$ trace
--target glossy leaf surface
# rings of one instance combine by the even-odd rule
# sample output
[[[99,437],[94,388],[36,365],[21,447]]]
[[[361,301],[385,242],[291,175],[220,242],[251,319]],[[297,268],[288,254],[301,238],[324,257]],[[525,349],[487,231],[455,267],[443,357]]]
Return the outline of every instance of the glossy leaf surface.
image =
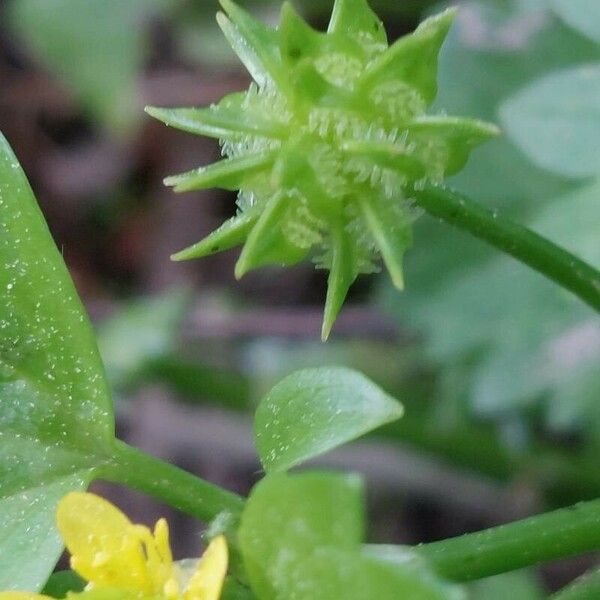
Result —
[[[397,548],[387,552],[374,552],[362,546],[363,522],[362,489],[358,477],[311,472],[298,475],[270,474],[253,490],[242,517],[239,540],[245,566],[254,592],[260,599],[287,598],[310,600],[316,598],[360,600],[393,600],[400,598],[419,600],[462,600],[464,596],[459,588],[445,584],[428,571],[425,564]]]
[[[98,343],[112,389],[124,390],[137,383],[144,381],[144,377],[148,375],[148,370],[156,361],[172,354],[175,349],[182,322],[187,313],[189,296],[183,289],[174,289],[152,298],[138,299],[129,303],[118,310],[102,323],[98,330]]]
[[[350,369],[338,367],[298,370],[277,384],[261,402],[256,412],[255,425],[256,443],[262,464],[267,471],[282,471],[359,437],[385,424],[400,418],[403,413],[402,405],[361,374]]]
[[[351,549],[361,542],[363,534],[362,484],[358,477],[313,472],[300,475],[274,474],[266,477],[252,491],[243,514],[239,532],[239,543],[253,591],[261,598],[271,598],[275,592],[285,593],[287,580],[297,561],[307,556],[317,548],[327,546],[343,549]]]
[[[0,589],[35,589],[42,585],[62,548],[54,528],[54,508],[59,497],[68,490],[83,487],[89,480],[94,468],[104,460],[113,437],[113,422],[111,401],[92,330],[62,259],[52,239],[23,172],[4,138],[0,138],[0,330],[0,553]]]
[[[300,560],[291,574],[287,584],[290,596],[298,600],[312,600],[316,598],[325,598],[351,600],[395,600],[399,599],[422,600],[466,600],[466,596],[460,589],[443,583],[425,570],[414,569],[410,564],[383,560],[368,553],[327,548],[323,548]]]

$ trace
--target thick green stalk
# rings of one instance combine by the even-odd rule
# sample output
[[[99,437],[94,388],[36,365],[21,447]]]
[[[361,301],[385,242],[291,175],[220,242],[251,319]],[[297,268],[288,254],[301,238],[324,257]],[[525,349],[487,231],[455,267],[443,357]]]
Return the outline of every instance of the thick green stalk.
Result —
[[[432,216],[441,219],[458,228],[465,230],[524,263],[570,291],[597,311],[600,311],[600,272],[572,254],[529,229],[520,225],[501,215],[497,211],[489,209],[461,194],[444,187],[429,185],[422,189],[413,189],[411,195],[419,206]]]
[[[551,596],[551,600],[598,600],[600,597],[600,569],[585,574],[576,580],[570,585]]]
[[[479,532],[420,546],[417,550],[440,575],[455,581],[467,581],[490,576],[553,560],[600,549],[600,500],[594,500]]]
[[[235,494],[203,480],[175,466],[147,454],[118,440],[113,463],[97,474],[98,478],[126,485],[155,497],[182,511],[207,522],[224,512],[229,512],[235,517],[239,516],[244,505],[244,500]]]

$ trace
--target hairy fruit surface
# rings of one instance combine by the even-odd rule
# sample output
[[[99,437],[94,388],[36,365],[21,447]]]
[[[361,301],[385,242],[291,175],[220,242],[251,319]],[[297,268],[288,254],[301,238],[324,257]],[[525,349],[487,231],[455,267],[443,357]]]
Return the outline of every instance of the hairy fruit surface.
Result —
[[[279,28],[268,28],[230,0],[220,0],[226,13],[216,15],[224,34],[254,80],[247,92],[231,94],[209,108],[147,108],[149,113],[169,125],[220,140],[225,160],[165,180],[179,192],[214,187],[239,191],[237,214],[200,242],[173,256],[177,260],[197,258],[244,244],[234,272],[238,278],[250,270],[267,264],[290,265],[310,256],[318,267],[330,270],[322,336],[326,340],[351,284],[359,274],[377,271],[382,260],[397,288],[403,289],[402,256],[411,243],[411,225],[418,214],[409,195],[411,187],[441,182],[445,176],[461,170],[473,148],[498,133],[496,126],[471,119],[425,114],[435,97],[438,54],[456,12],[451,9],[424,21],[415,31],[389,46],[383,25],[364,0],[336,0],[327,33],[316,31],[304,22],[288,2],[283,5]]]

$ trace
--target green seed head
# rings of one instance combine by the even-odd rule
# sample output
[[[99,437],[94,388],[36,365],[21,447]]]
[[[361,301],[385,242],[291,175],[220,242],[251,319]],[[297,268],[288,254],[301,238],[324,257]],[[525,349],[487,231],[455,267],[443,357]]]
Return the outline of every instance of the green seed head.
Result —
[[[327,33],[318,32],[305,23],[288,3],[283,4],[280,27],[271,30],[230,0],[220,0],[225,12],[216,16],[221,29],[254,80],[247,92],[231,94],[209,108],[147,109],[150,114],[176,128],[220,139],[225,160],[165,180],[179,192],[214,187],[238,191],[238,214],[200,242],[173,256],[177,260],[196,258],[244,244],[235,271],[238,278],[250,270],[266,264],[291,265],[310,256],[318,267],[330,270],[322,336],[326,339],[348,290],[358,274],[375,272],[381,259],[399,290],[403,288],[402,257],[411,242],[411,224],[418,215],[408,191],[411,187],[439,181],[463,167],[472,148],[498,133],[495,126],[470,119],[425,114],[436,95],[437,56],[456,12],[451,9],[423,22],[416,31],[389,46],[383,25],[364,0],[336,0]]]

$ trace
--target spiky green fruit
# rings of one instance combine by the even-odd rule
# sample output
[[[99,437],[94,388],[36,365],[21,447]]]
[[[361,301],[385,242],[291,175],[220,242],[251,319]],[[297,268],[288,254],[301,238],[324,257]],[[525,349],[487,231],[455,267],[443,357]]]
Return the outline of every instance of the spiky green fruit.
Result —
[[[151,115],[172,126],[220,140],[226,160],[165,179],[177,192],[215,187],[239,191],[238,214],[200,242],[174,255],[174,260],[197,259],[244,243],[235,271],[238,279],[250,270],[267,264],[291,265],[311,255],[317,266],[330,270],[322,335],[325,340],[357,274],[377,271],[380,256],[397,288],[403,289],[402,256],[411,243],[411,226],[417,214],[407,189],[429,182],[437,182],[463,168],[471,149],[498,133],[496,126],[471,119],[425,114],[436,95],[438,53],[456,13],[452,9],[424,21],[415,31],[389,46],[383,25],[364,0],[336,0],[327,33],[315,31],[301,19],[288,2],[283,5],[280,26],[275,30],[264,25],[230,0],[220,0],[226,14],[217,14],[218,24],[255,81],[247,92],[232,94],[209,108],[146,109]]]

